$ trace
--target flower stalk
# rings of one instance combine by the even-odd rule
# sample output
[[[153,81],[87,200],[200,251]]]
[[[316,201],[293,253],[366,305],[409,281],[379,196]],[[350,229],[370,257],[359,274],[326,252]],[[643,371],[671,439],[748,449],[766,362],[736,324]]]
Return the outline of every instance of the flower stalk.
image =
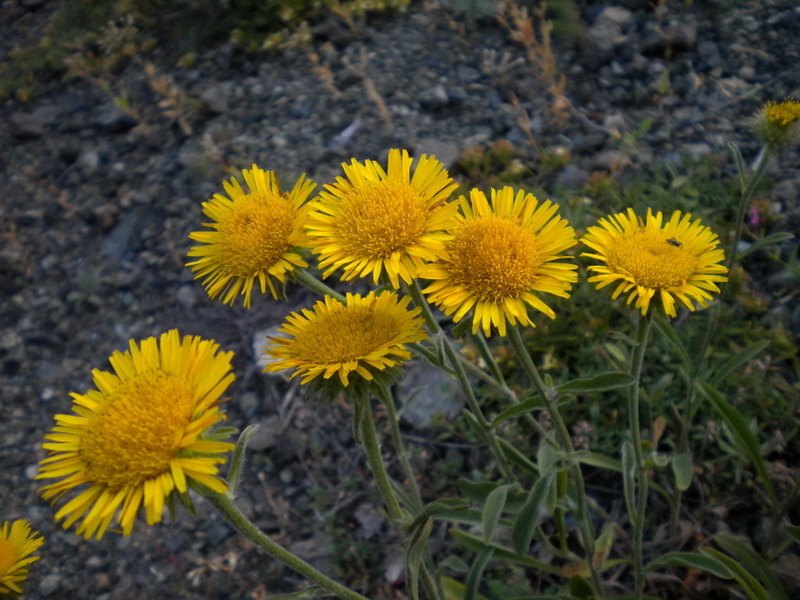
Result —
[[[334,595],[347,600],[367,600],[365,597],[337,582],[327,576],[297,556],[273,541],[257,527],[238,509],[229,495],[215,492],[202,487],[198,486],[204,496],[220,515],[237,531],[269,555]]]
[[[564,451],[570,454],[574,453],[574,448],[565,422],[557,406],[558,392],[554,388],[548,388],[530,357],[521,335],[520,327],[512,327],[509,331],[509,340],[523,368],[528,375],[544,402],[553,420],[558,441]],[[570,469],[577,491],[577,516],[586,552],[586,561],[595,590],[598,599],[603,598],[603,585],[594,563],[595,549],[595,534],[588,509],[585,487],[582,470],[579,464],[575,463]]]
[[[648,482],[641,440],[641,431],[639,409],[639,401],[642,367],[652,319],[652,311],[648,311],[645,316],[639,315],[632,352],[629,371],[634,380],[628,395],[629,426],[633,442],[635,465],[634,479],[636,483],[635,515],[631,515],[634,533],[633,539],[634,559],[634,600],[641,600],[644,587],[643,552],[643,538],[645,514],[648,491]]]

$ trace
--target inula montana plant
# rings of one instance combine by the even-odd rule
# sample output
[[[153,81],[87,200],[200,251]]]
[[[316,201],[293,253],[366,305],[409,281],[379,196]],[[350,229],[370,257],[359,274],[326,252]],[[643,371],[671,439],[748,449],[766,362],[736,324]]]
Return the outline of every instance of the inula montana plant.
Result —
[[[768,103],[750,123],[765,145],[750,169],[735,146],[739,191],[730,247],[723,233],[686,211],[621,206],[578,233],[559,205],[518,188],[473,189],[453,199],[458,184],[435,157],[390,149],[387,163],[355,159],[342,165],[343,175],[319,188],[303,175],[289,187],[281,186],[275,173],[252,164],[201,206],[207,220],[192,234],[187,264],[212,299],[253,309],[261,293],[281,301],[299,284],[321,296],[313,305],[290,314],[262,349],[266,372],[288,372],[305,390],[308,402],[344,399],[352,412],[352,439],[360,446],[391,526],[402,541],[407,597],[434,600],[502,598],[495,580],[503,568],[525,570],[522,598],[652,598],[653,573],[686,569],[738,583],[743,598],[788,600],[791,593],[771,570],[772,550],[800,537],[768,473],[753,423],[726,398],[723,379],[747,364],[764,345],[709,361],[708,353],[731,270],[736,263],[744,216],[770,159],[800,137],[800,103]],[[56,505],[55,520],[85,538],[132,534],[137,521],[160,524],[165,507],[190,509],[200,496],[252,543],[311,582],[311,588],[286,597],[336,597],[365,600],[363,584],[342,583],[307,563],[259,530],[236,505],[236,491],[247,482],[241,469],[254,426],[244,428],[236,444],[226,441],[235,431],[219,427],[233,374],[233,355],[216,342],[172,331],[137,342],[109,357],[113,371],[93,370],[94,390],[72,394],[71,414],[57,414],[39,468],[43,497]],[[718,535],[687,548],[679,536],[665,538],[663,531],[676,531],[688,491],[696,479],[693,428],[700,402],[722,427],[739,464],[752,469],[756,488],[769,506],[770,520],[762,554],[732,535]],[[461,421],[467,439],[486,457],[482,480],[461,479],[428,485],[409,457],[393,390],[414,356],[454,378],[467,402]],[[594,290],[600,303],[619,316],[620,333],[600,349],[615,367],[575,377],[567,363],[548,371],[531,345],[555,318],[579,333],[593,326],[574,308]],[[42,540],[24,520],[0,527],[0,593],[19,593]],[[588,450],[591,424],[575,417],[589,404],[603,411],[618,394],[626,403],[611,452]],[[673,374],[659,381],[644,376],[650,364],[656,373],[671,361],[651,352],[654,342],[677,358],[683,385],[664,402]],[[697,349],[680,336],[674,322],[708,310],[707,333]],[[587,493],[590,472],[614,490],[620,501]],[[387,417],[391,452],[384,452],[377,414]],[[440,523],[449,525],[449,543],[428,543]],[[362,294],[345,289],[353,283],[374,288]],[[396,463],[403,480],[389,476]],[[448,497],[431,496],[436,489],[448,490]],[[669,511],[649,510],[658,502]],[[570,429],[584,436],[576,444]]]

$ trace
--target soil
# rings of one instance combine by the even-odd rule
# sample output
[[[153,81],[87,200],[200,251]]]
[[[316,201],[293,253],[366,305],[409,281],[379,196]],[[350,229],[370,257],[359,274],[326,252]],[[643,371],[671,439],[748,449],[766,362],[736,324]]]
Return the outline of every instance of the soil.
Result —
[[[759,148],[744,123],[765,101],[800,93],[800,9],[794,0],[760,0],[650,3],[622,0],[615,5],[579,3],[580,33],[554,42],[557,73],[564,74],[566,104],[557,105],[531,56],[492,15],[467,12],[454,2],[413,2],[406,14],[374,17],[350,27],[333,18],[312,26],[312,43],[251,55],[226,42],[201,51],[192,67],[177,67],[152,52],[158,75],[170,76],[166,94],[157,92],[142,60],[132,60],[108,79],[108,93],[96,80],[51,78],[38,82],[38,95],[24,103],[13,97],[0,103],[0,189],[3,244],[0,253],[0,387],[5,417],[0,421],[0,486],[4,520],[26,518],[48,538],[27,584],[27,599],[167,599],[262,598],[303,588],[302,579],[260,554],[199,501],[197,520],[183,514],[151,528],[139,521],[132,537],[109,534],[100,541],[85,541],[53,524],[53,509],[40,499],[34,478],[53,415],[69,411],[69,393],[90,389],[92,368],[108,369],[107,356],[129,342],[173,329],[214,339],[234,352],[237,377],[227,409],[231,426],[260,422],[264,429],[252,455],[238,501],[250,517],[274,538],[371,598],[403,598],[402,555],[398,540],[381,516],[375,491],[360,484],[365,471],[361,450],[352,443],[348,409],[339,403],[321,409],[304,402],[294,386],[260,373],[254,350],[254,333],[276,325],[289,311],[312,301],[312,294],[290,284],[287,304],[259,297],[250,311],[210,301],[185,265],[189,233],[200,228],[202,203],[221,188],[221,181],[253,163],[276,170],[287,188],[303,172],[322,185],[340,174],[340,164],[353,158],[384,160],[389,147],[436,155],[457,175],[459,157],[469,150],[508,141],[517,151],[520,166],[542,189],[580,192],[595,173],[625,178],[664,158],[677,164],[682,154],[725,157],[733,141],[751,161]],[[2,54],[29,43],[54,8],[47,3],[4,0],[0,17]],[[796,152],[790,150],[776,162],[781,184],[770,196],[778,215],[775,230],[798,231],[800,175]],[[408,430],[421,462],[448,459],[467,470],[474,457],[460,445],[438,445],[427,430]],[[538,159],[547,152],[570,156],[558,168],[542,170]],[[619,143],[620,136],[647,122],[632,147]]]

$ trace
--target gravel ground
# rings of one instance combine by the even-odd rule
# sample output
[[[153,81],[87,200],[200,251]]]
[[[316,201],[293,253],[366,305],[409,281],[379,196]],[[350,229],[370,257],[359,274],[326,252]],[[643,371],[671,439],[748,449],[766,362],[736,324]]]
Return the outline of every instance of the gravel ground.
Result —
[[[26,518],[48,538],[26,588],[28,599],[257,598],[300,588],[301,580],[259,554],[200,504],[200,520],[183,516],[155,527],[138,526],[131,538],[111,535],[89,543],[53,525],[51,508],[39,498],[34,476],[53,414],[69,410],[69,391],[85,391],[91,384],[91,368],[106,368],[105,358],[131,340],[174,329],[217,339],[225,349],[236,351],[236,380],[228,410],[231,425],[264,424],[240,498],[244,510],[273,536],[324,569],[334,572],[334,555],[370,543],[379,549],[371,562],[349,572],[355,586],[371,597],[402,597],[397,564],[399,549],[378,511],[374,493],[356,484],[365,466],[350,437],[347,412],[341,405],[318,410],[296,401],[296,390],[260,374],[253,354],[253,332],[276,324],[286,312],[309,301],[311,295],[293,287],[289,306],[258,298],[251,312],[210,301],[184,265],[189,233],[202,221],[200,203],[217,191],[227,172],[253,164],[277,171],[289,185],[302,171],[322,185],[338,174],[340,163],[353,157],[382,159],[393,146],[436,155],[451,167],[466,149],[506,139],[519,149],[523,165],[532,165],[539,147],[559,147],[573,157],[567,166],[532,177],[546,189],[580,189],[597,170],[621,177],[661,158],[678,162],[680,154],[725,156],[727,142],[735,141],[751,159],[758,148],[742,124],[764,101],[800,93],[800,9],[794,0],[673,2],[657,13],[640,1],[626,0],[613,7],[594,3],[581,7],[586,34],[571,44],[556,42],[556,56],[572,106],[559,118],[525,51],[494,18],[471,19],[447,4],[415,2],[407,14],[374,19],[354,29],[332,20],[314,27],[315,45],[254,57],[225,44],[201,53],[194,68],[162,70],[194,103],[182,124],[164,114],[140,64],[130,64],[114,81],[115,90],[125,89],[134,112],[122,112],[99,86],[84,80],[42,82],[46,92],[24,104],[11,99],[0,104],[0,189],[3,244],[0,250],[0,387],[5,416],[0,422],[0,486],[4,519]],[[796,230],[800,221],[798,153],[781,156],[781,184],[773,193],[778,211],[776,230]],[[3,52],[26,42],[19,32],[42,23],[52,8],[37,2],[2,2]],[[652,122],[632,153],[620,149],[613,132],[634,131],[645,119]],[[335,516],[348,525],[348,539],[338,539],[324,524]]]

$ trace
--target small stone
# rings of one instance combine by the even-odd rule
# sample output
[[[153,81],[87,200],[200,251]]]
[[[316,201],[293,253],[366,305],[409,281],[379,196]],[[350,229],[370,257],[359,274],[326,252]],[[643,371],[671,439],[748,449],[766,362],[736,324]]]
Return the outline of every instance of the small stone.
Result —
[[[434,138],[420,138],[415,145],[417,155],[427,154],[429,156],[434,156],[448,169],[452,169],[456,164],[459,154],[459,146],[455,141],[441,140]]]
[[[702,143],[690,143],[684,144],[682,149],[689,155],[696,160],[709,155],[714,151],[709,144],[701,142]]]
[[[420,95],[419,101],[421,109],[429,111],[441,109],[445,107],[451,102],[446,89],[442,84],[437,84],[426,90]]]
[[[738,75],[742,79],[746,81],[753,81],[756,77],[756,69],[749,65],[745,65],[739,69]]]
[[[212,113],[219,114],[226,113],[229,109],[231,100],[233,96],[234,88],[232,82],[219,82],[207,88],[200,94],[200,98],[206,106]]]
[[[564,167],[557,177],[556,182],[557,185],[562,186],[568,189],[577,190],[583,188],[587,181],[589,176],[588,172],[574,165],[571,164]]]
[[[60,587],[63,577],[59,574],[51,573],[41,578],[38,586],[38,590],[43,597],[49,597]]]
[[[128,130],[135,126],[137,123],[131,116],[112,103],[108,103],[99,109],[98,113],[95,119],[95,124],[101,128],[111,133],[120,133]]]
[[[176,293],[176,299],[186,310],[191,309],[197,304],[197,294],[196,287],[192,285],[184,285],[179,287]]]

